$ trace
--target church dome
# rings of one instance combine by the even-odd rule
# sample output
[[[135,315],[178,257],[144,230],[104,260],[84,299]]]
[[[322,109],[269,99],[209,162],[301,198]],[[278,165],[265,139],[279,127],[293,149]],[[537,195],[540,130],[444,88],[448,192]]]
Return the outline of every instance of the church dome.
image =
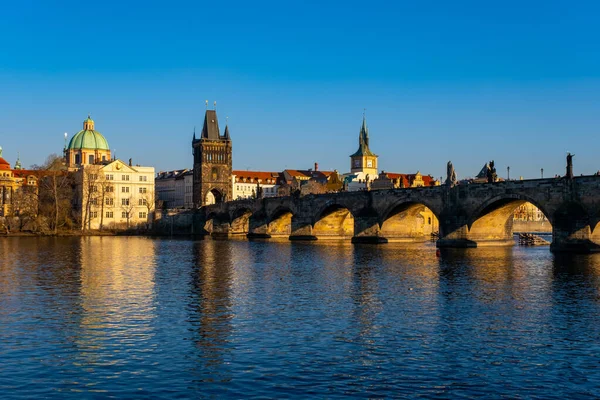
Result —
[[[0,147],[0,170],[11,170],[10,163],[9,163],[3,158],[2,157],[2,147]]]
[[[80,131],[72,137],[67,147],[68,150],[90,149],[97,150],[108,150],[110,149],[107,141],[103,135],[99,132],[94,130],[94,122],[88,114],[88,118],[84,121],[83,126],[84,129]]]
[[[0,170],[9,170],[11,169],[10,165],[4,158],[0,157]]]

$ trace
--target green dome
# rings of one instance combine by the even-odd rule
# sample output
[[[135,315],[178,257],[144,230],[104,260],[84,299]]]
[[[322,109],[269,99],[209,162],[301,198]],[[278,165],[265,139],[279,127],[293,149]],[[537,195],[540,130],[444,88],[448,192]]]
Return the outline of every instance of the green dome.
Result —
[[[100,132],[93,130],[82,130],[73,136],[69,142],[68,149],[81,149],[108,150],[110,149],[106,139],[104,137]]]
[[[67,149],[72,150],[86,149],[101,150],[109,150],[109,146],[103,135],[99,132],[94,130],[94,122],[88,114],[88,118],[83,123],[83,129],[73,136],[69,143]]]

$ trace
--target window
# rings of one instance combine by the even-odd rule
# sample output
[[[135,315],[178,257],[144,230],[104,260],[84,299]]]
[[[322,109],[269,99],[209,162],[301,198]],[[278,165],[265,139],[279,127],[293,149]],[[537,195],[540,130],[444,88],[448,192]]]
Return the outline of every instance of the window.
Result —
[[[129,187],[122,187],[122,193],[129,193]]]
[[[431,217],[428,217],[428,224],[431,225]]]
[[[91,188],[91,192],[95,192],[99,191],[96,189],[98,189],[96,185],[93,185]]]
[[[97,218],[97,211],[93,211],[91,212],[90,213],[90,218]]]
[[[147,180],[147,176],[139,176],[139,181],[141,181],[146,182]]]
[[[89,176],[89,180],[94,181],[98,179],[98,175],[96,174],[90,174]]]
[[[75,157],[75,164],[80,164],[81,162],[81,158],[80,154],[76,154]]]
[[[147,188],[145,187],[140,187],[139,189],[139,193],[147,193]]]
[[[127,198],[125,199],[121,199],[121,202],[122,206],[128,206],[129,204],[129,199]]]
[[[147,213],[145,212],[139,212],[139,218],[144,219],[148,218],[147,217]]]
[[[147,200],[145,199],[139,199],[139,205],[142,206],[146,206],[147,204]]]
[[[106,214],[106,218],[113,218],[113,212],[111,211],[107,211]]]
[[[122,175],[122,180],[127,181],[129,181],[129,175]]]
[[[108,185],[107,187],[106,185],[105,191],[108,192],[114,192],[114,187],[112,185]]]
[[[106,198],[105,200],[105,204],[108,205],[113,205],[114,203],[114,199],[112,198]]]
[[[90,200],[90,203],[93,205],[97,205],[98,201],[97,201],[98,199],[96,198],[94,198]]]
[[[122,213],[122,218],[127,218],[127,214],[124,210]]]
[[[113,180],[114,178],[115,177],[111,174],[107,174],[106,176],[106,180]]]
[[[94,164],[94,155],[89,155],[88,161],[89,159],[89,164]]]

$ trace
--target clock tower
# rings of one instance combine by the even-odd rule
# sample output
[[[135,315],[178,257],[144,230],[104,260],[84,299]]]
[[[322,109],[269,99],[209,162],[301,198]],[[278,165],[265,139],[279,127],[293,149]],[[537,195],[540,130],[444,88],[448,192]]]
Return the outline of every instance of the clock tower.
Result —
[[[350,156],[351,160],[351,173],[362,173],[364,176],[369,175],[373,180],[378,174],[378,156],[371,152],[369,148],[369,134],[366,122],[366,117],[363,115],[363,120],[359,135],[359,147],[357,151]]]

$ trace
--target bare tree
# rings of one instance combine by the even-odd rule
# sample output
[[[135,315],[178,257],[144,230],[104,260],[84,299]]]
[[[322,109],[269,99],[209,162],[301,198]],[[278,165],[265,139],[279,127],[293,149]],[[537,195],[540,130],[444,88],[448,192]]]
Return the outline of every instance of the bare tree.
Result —
[[[73,199],[73,181],[72,176],[68,172],[61,157],[55,154],[51,154],[42,166],[33,165],[32,169],[39,171],[40,177],[38,181],[38,203],[39,215],[48,220],[50,229],[56,234],[59,227],[72,224],[71,213],[71,203]]]
[[[133,216],[133,211],[135,208],[134,200],[133,196],[131,196],[127,198],[121,198],[121,209],[124,214],[127,221],[127,228],[131,227],[130,226],[130,221]]]
[[[100,172],[97,179],[96,184],[98,192],[98,199],[100,206],[100,220],[99,229],[102,231],[104,224],[105,209],[112,209],[114,202],[114,186],[111,180],[107,179],[106,174]]]
[[[38,213],[38,194],[35,186],[24,184],[17,188],[12,197],[12,204],[10,216],[13,217],[17,217],[18,227],[19,230],[23,230],[27,225],[34,221]]]
[[[100,170],[100,166],[96,165],[89,165],[84,167],[81,171],[80,177],[82,190],[81,189],[82,197],[82,230],[91,229],[91,221],[94,215],[97,211],[98,206],[104,206],[99,204],[99,200],[104,198],[99,186],[101,172]]]
[[[141,205],[145,206],[147,211],[147,217],[149,222],[149,226],[152,226],[153,220],[152,214],[155,208],[157,200],[157,195],[153,188],[147,188],[146,192],[140,194],[140,199]]]

